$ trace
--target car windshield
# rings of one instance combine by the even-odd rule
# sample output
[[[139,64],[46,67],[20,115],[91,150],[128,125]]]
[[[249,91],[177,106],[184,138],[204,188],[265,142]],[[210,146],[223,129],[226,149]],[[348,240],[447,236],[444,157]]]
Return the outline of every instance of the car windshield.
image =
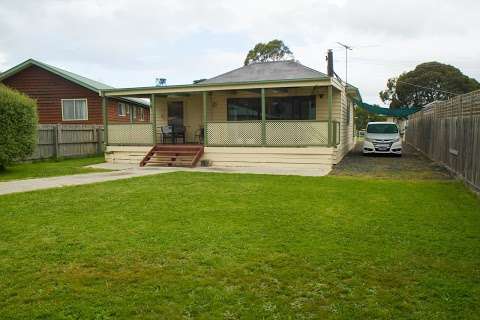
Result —
[[[398,133],[398,129],[396,125],[394,124],[368,124],[367,129],[367,133],[376,133],[389,134]]]

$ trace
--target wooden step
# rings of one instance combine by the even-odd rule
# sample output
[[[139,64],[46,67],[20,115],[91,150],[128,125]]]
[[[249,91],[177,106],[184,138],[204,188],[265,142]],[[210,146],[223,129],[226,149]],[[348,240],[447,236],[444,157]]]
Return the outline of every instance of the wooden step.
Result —
[[[197,151],[198,150],[192,151],[183,150],[179,151],[175,151],[161,150],[159,151],[154,151],[154,154],[180,154],[195,155]]]
[[[163,166],[169,166],[194,167],[197,163],[201,157],[203,153],[203,146],[199,145],[156,145],[148,152],[140,163],[140,166],[150,165]]]

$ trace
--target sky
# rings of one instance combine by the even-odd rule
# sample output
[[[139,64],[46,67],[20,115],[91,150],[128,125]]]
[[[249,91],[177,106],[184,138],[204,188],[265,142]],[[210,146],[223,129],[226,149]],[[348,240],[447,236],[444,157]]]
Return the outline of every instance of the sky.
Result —
[[[277,39],[283,40],[302,64],[326,73],[326,49],[333,49],[335,71],[345,79],[345,50],[336,43],[341,42],[352,46],[353,50],[348,52],[348,82],[359,88],[365,102],[382,104],[377,93],[384,89],[387,79],[413,69],[419,62],[438,61],[456,66],[469,76],[480,80],[480,42],[478,36],[480,29],[480,0],[417,0],[387,1],[353,0],[253,0],[225,0],[211,1],[189,0],[16,0],[0,0],[0,71],[4,71],[27,59],[32,58],[117,87],[154,86],[156,78],[166,78],[169,85],[190,83],[194,80],[211,77],[242,66],[246,53],[257,43]]]

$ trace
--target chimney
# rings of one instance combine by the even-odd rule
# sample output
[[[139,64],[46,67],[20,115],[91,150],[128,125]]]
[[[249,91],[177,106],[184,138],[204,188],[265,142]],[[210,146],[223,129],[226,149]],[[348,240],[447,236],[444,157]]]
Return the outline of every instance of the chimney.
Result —
[[[327,54],[326,61],[327,59],[327,74],[329,77],[333,77],[334,76],[333,61],[333,54],[332,49],[328,49]]]

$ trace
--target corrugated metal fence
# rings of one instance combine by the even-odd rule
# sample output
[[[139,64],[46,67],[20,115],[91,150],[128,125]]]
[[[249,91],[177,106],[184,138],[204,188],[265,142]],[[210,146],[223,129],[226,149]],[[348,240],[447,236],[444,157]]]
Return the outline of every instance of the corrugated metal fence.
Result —
[[[406,134],[406,141],[424,153],[433,160],[441,163],[461,177],[478,191],[480,191],[480,90],[457,96],[446,101],[437,101],[425,106],[423,110],[410,117]]]
[[[27,160],[33,160],[51,158],[73,157],[84,156],[99,154],[103,152],[103,126],[97,125],[90,125],[58,124],[48,125],[42,124],[38,126],[38,140],[36,148],[34,152]]]

